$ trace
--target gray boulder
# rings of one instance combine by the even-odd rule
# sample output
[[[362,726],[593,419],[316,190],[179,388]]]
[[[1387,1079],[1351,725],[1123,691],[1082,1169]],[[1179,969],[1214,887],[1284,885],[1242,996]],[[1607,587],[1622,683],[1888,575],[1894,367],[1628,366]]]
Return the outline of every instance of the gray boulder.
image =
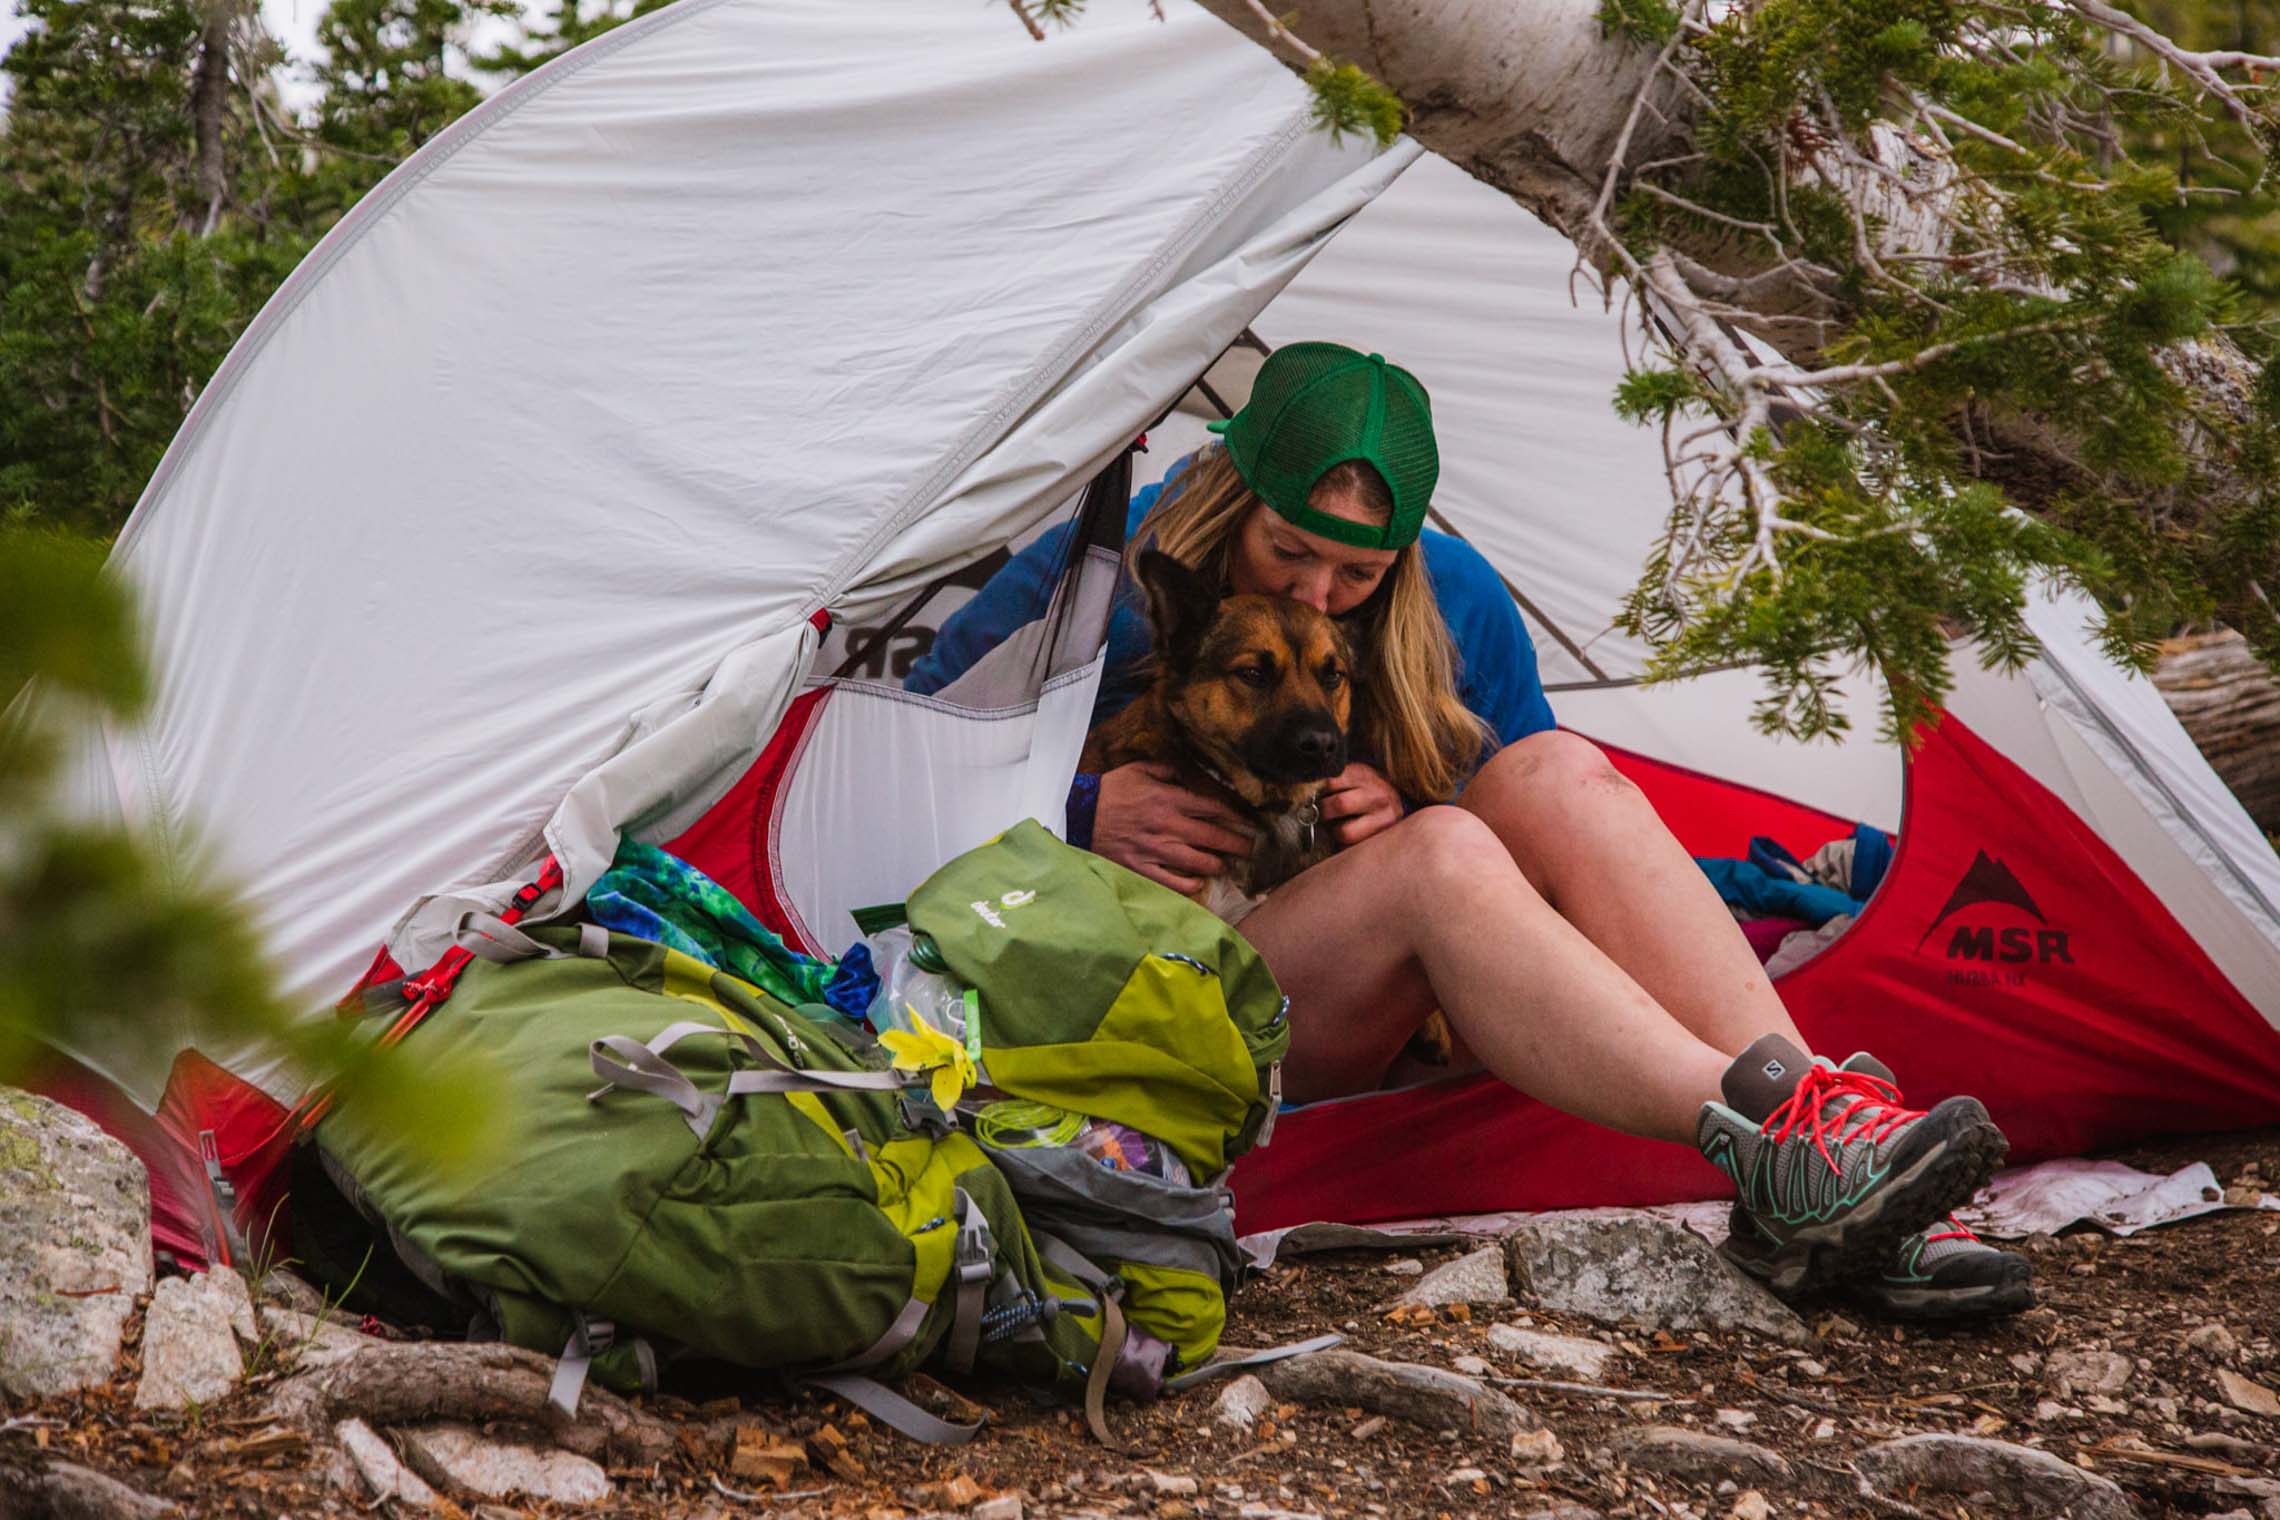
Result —
[[[613,1488],[604,1470],[595,1462],[566,1450],[539,1450],[489,1438],[467,1425],[437,1424],[403,1430],[405,1459],[414,1471],[438,1488],[488,1499],[530,1498],[565,1505],[587,1505],[608,1499]]]
[[[1428,1273],[1396,1300],[1396,1306],[1438,1307],[1448,1305],[1496,1306],[1510,1302],[1511,1296],[1504,1249],[1495,1245],[1466,1254]]]
[[[160,1282],[147,1310],[142,1345],[143,1369],[134,1400],[137,1409],[177,1410],[218,1400],[233,1388],[244,1369],[239,1339],[256,1340],[252,1305],[243,1279],[229,1269],[218,1269],[188,1277],[169,1277]]]
[[[148,1184],[142,1163],[128,1150],[79,1113],[42,1097],[0,1086],[0,1392],[27,1398],[61,1395],[108,1382],[114,1373],[126,1323],[151,1281]]]
[[[1501,1323],[1490,1326],[1487,1336],[1492,1347],[1513,1356],[1543,1373],[1592,1383],[1602,1381],[1609,1364],[1623,1356],[1619,1348],[1595,1339],[1557,1334]]]
[[[1745,1330],[1793,1347],[1811,1344],[1812,1335],[1803,1321],[1769,1292],[1731,1267],[1708,1243],[1681,1224],[1629,1209],[1567,1211],[1525,1221],[1508,1240],[1513,1282],[1545,1309],[1651,1328]]]

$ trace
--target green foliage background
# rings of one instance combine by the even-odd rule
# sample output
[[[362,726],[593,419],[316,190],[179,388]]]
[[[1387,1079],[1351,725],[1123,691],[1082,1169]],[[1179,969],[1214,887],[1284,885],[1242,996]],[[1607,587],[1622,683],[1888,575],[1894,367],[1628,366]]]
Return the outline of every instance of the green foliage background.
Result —
[[[442,1159],[484,1141],[497,1117],[483,1073],[426,1073],[365,1049],[348,1026],[293,1018],[278,1002],[243,914],[213,884],[183,882],[126,833],[61,816],[53,789],[65,731],[76,721],[131,721],[147,697],[132,608],[121,588],[101,575],[103,555],[200,390],[252,316],[328,228],[392,167],[484,97],[475,77],[509,78],[636,13],[565,0],[494,55],[468,59],[464,45],[479,18],[517,14],[513,0],[335,0],[318,25],[326,62],[296,66],[264,31],[251,0],[19,0],[31,29],[0,61],[7,111],[0,123],[0,1082],[36,1074],[51,1038],[67,1027],[80,1048],[119,1048],[185,1031],[211,1047],[261,1040],[346,1100],[379,1103]],[[286,68],[304,69],[313,97],[289,108],[276,81]]]
[[[503,82],[663,1],[564,0],[521,25],[516,41],[475,57],[466,52],[479,21],[521,14],[515,0],[332,0],[317,26],[322,61],[291,61],[265,32],[254,0],[18,0],[31,29],[0,61],[8,100],[0,131],[0,522],[115,535],[203,384],[261,305],[330,226],[390,169]],[[314,94],[288,105],[279,77],[296,78]],[[219,61],[220,87],[199,94]],[[201,107],[216,128],[201,141]]]

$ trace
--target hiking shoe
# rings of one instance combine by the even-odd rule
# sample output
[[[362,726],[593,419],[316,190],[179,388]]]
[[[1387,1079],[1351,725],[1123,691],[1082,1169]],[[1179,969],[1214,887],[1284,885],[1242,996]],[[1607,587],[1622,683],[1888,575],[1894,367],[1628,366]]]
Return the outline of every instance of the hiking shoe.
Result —
[[[1951,1216],[1941,1224],[1908,1238],[1881,1275],[1850,1285],[1859,1299],[1888,1317],[1907,1320],[1955,1320],[1994,1317],[2022,1312],[2034,1305],[2031,1265],[2025,1256],[1990,1246]]]
[[[2021,1312],[2033,1306],[2032,1265],[2024,1255],[1988,1245],[1952,1214],[1930,1228],[1907,1238],[1879,1276],[1852,1285],[1856,1295],[1886,1317],[1909,1320],[1950,1320],[1997,1317]],[[1862,1051],[1841,1063],[1840,1070],[1859,1071],[1890,1081],[1894,1074],[1878,1060]]]
[[[1723,1102],[1704,1103],[1698,1125],[1698,1148],[1736,1182],[1738,1207],[1751,1227],[1729,1239],[1728,1259],[1781,1295],[1792,1295],[1838,1282],[1863,1282],[1880,1276],[1906,1240],[1970,1199],[1996,1168],[2007,1144],[1977,1099],[1954,1096],[1927,1112],[1905,1108],[1888,1073],[1872,1063],[1849,1070],[1806,1055],[1779,1035],[1767,1035],[1733,1060],[1722,1079]]]

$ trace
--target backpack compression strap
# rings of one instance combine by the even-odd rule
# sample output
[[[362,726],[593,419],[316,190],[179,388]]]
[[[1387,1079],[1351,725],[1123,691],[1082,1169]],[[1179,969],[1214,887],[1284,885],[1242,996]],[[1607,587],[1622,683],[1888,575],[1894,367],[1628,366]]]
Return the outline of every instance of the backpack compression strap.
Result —
[[[622,1035],[603,1036],[590,1043],[590,1063],[604,1085],[586,1096],[591,1104],[618,1087],[641,1091],[674,1103],[700,1140],[707,1134],[724,1098],[756,1093],[851,1091],[896,1092],[928,1080],[925,1072],[802,1070],[787,1066],[751,1034],[719,1024],[684,1020],[668,1026],[644,1044]],[[665,1055],[672,1046],[692,1035],[728,1035],[768,1069],[732,1072],[725,1095],[702,1090]]]

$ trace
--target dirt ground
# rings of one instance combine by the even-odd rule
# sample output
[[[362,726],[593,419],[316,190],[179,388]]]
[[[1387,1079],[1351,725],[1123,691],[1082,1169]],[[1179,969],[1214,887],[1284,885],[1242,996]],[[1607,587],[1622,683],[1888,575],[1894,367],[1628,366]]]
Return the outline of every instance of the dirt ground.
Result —
[[[1612,1516],[1969,1515],[1952,1499],[1873,1503],[1860,1497],[1847,1459],[1870,1443],[1924,1431],[1969,1434],[2040,1447],[2114,1480],[2150,1516],[2276,1515],[2280,1478],[2280,1415],[2244,1411],[2219,1374],[2280,1390],[2280,1213],[2231,1211],[2115,1241],[2089,1230],[2028,1241],[2044,1302],[2019,1318],[1964,1329],[1902,1329],[1840,1304],[1809,1309],[1819,1346],[1791,1351],[1741,1334],[1641,1334],[1515,1306],[1415,1324],[1387,1319],[1384,1308],[1405,1284],[1378,1254],[1316,1256],[1281,1265],[1238,1295],[1227,1337],[1236,1344],[1270,1345],[1336,1330],[1375,1357],[1447,1367],[1457,1356],[1481,1356],[1502,1376],[1530,1374],[1492,1348],[1485,1333],[1494,1319],[1619,1342],[1633,1351],[1610,1370],[1608,1385],[1655,1397],[1622,1399],[1507,1386],[1556,1435],[1565,1459],[1552,1468],[1517,1468],[1508,1448],[1458,1431],[1434,1433],[1351,1406],[1280,1404],[1241,1434],[1213,1421],[1217,1386],[1110,1415],[1128,1455],[1097,1446],[1074,1413],[1000,1386],[965,1390],[992,1411],[990,1429],[955,1451],[918,1446],[827,1400],[654,1400],[649,1407],[680,1425],[681,1456],[644,1469],[614,1471],[616,1498],[590,1513],[635,1516],[785,1515],[891,1520],[1017,1495],[1027,1516],[1106,1515],[1282,1520],[1303,1516],[1444,1517],[1533,1514],[1571,1504]],[[190,1418],[137,1415],[131,1365],[113,1386],[73,1399],[0,1406],[0,1517],[15,1515],[7,1491],[43,1453],[103,1471],[196,1516],[350,1514],[366,1509],[361,1492],[330,1487],[314,1448],[259,1413],[275,1370]],[[1643,1423],[1678,1425],[1758,1443],[1788,1459],[1791,1477],[1770,1483],[1693,1483],[1626,1470],[1607,1450],[1612,1438]],[[2206,1159],[2222,1180],[2280,1188],[2280,1129],[2169,1140],[2116,1154],[2157,1173]],[[2111,1395],[2058,1390],[2045,1361],[2066,1350],[2111,1350],[2139,1360],[2135,1374]],[[804,1450],[808,1462],[775,1488],[731,1468],[736,1428]],[[487,1518],[552,1512],[483,1504],[467,1511]],[[1459,1251],[1418,1251],[1428,1269]]]

